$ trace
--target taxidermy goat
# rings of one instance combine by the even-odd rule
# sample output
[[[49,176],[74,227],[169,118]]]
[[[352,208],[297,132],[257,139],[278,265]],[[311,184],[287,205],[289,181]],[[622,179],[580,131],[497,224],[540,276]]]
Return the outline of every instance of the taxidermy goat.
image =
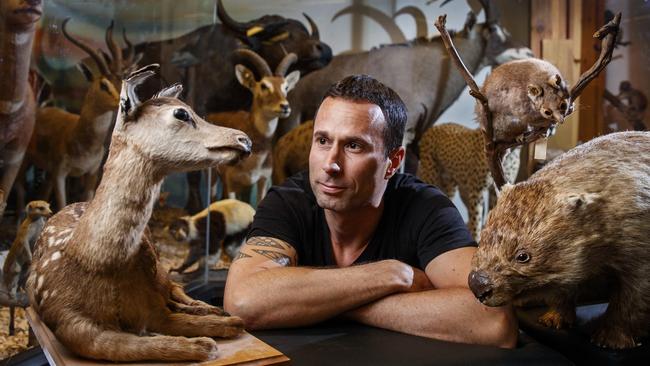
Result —
[[[614,280],[615,286],[609,297],[609,304],[591,339],[599,346],[616,349],[636,347],[640,338],[648,334],[650,319],[650,187],[650,132],[621,132],[597,138],[575,148],[555,159],[524,182],[513,185],[504,185],[499,198],[482,231],[478,250],[473,258],[469,286],[479,300],[489,306],[500,306],[510,302],[543,299],[550,305],[549,311],[538,320],[547,326],[557,328],[573,324],[576,319],[575,307],[576,295],[586,281],[596,279]]]
[[[231,163],[251,153],[251,141],[242,131],[214,126],[201,119],[189,106],[177,99],[182,90],[181,85],[173,85],[160,91],[149,100],[141,101],[134,90],[155,73],[159,65],[153,64],[136,71],[122,82],[118,112],[102,180],[92,201],[68,205],[50,219],[38,240],[27,285],[30,304],[63,345],[76,354],[92,359],[129,362],[146,360],[175,361],[215,359],[218,355],[216,342],[208,337],[234,337],[244,331],[241,318],[226,316],[221,309],[193,299],[186,295],[179,284],[172,282],[158,259],[147,226],[164,177],[170,173],[211,168],[223,163]]]
[[[555,125],[564,122],[564,118],[572,112],[567,85],[559,70],[549,62],[539,59],[532,58],[512,61],[499,66],[487,77],[481,91],[489,101],[489,107],[493,115],[494,137],[496,141],[506,142],[523,141],[523,133],[535,129],[549,129],[547,136],[553,135]],[[484,130],[488,124],[481,104],[477,103],[475,111],[479,122]]]
[[[227,253],[227,248],[232,247],[237,251],[242,243],[252,223],[255,212],[254,208],[245,202],[233,199],[226,199],[213,203],[206,209],[192,216],[183,216],[173,221],[169,227],[169,232],[177,241],[190,243],[190,250],[184,262],[179,267],[171,270],[181,273],[191,266],[205,254],[205,243],[208,215],[210,211],[210,237],[209,254],[213,254],[220,249],[220,267],[228,267],[233,257]]]

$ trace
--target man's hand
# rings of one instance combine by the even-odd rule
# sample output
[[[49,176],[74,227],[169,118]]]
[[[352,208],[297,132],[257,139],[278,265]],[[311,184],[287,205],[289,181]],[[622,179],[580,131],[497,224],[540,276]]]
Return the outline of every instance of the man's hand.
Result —
[[[409,292],[416,292],[435,289],[433,285],[424,271],[414,267],[408,266],[411,270],[413,274],[412,275],[412,284],[408,291]]]

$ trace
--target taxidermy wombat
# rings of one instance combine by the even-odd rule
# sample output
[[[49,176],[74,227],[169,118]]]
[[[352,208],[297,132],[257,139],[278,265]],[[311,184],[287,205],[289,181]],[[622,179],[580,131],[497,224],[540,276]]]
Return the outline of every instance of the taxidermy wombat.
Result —
[[[606,313],[599,320],[591,341],[600,346],[617,349],[635,347],[640,337],[648,334],[650,322],[650,132],[621,132],[600,137],[575,148],[555,159],[525,182],[504,186],[495,207],[490,213],[486,224],[482,231],[478,250],[474,256],[469,281],[470,288],[480,301],[489,306],[499,306],[510,302],[543,299],[550,305],[550,310],[538,319],[545,325],[557,328],[572,324],[575,319],[575,296],[585,281],[602,278],[614,284]]]
[[[488,100],[488,105],[493,115],[494,137],[496,141],[505,142],[522,141],[524,132],[540,128],[549,128],[547,136],[553,133],[555,125],[563,122],[565,117],[572,112],[572,108],[569,104],[569,92],[559,70],[549,62],[539,59],[531,58],[512,61],[501,65],[493,70],[486,79],[481,91]],[[481,105],[477,102],[475,110],[479,122],[484,129],[488,125]]]

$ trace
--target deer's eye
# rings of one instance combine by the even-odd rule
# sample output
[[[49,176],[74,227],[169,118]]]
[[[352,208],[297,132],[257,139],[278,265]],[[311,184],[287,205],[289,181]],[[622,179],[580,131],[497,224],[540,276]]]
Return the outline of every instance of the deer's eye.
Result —
[[[173,114],[176,119],[189,123],[193,126],[192,127],[196,128],[196,124],[187,110],[182,108],[179,108],[174,110]]]

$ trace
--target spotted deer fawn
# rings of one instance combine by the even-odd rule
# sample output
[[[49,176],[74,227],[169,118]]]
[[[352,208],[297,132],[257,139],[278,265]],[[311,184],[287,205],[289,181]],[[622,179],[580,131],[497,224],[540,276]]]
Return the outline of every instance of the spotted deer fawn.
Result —
[[[272,142],[278,123],[278,119],[289,116],[291,109],[286,97],[288,92],[295,86],[299,79],[300,75],[299,71],[294,71],[285,76],[288,69],[297,59],[296,55],[292,53],[286,55],[273,74],[267,63],[259,55],[252,51],[240,48],[237,53],[251,62],[262,77],[257,82],[253,72],[241,64],[236,65],[236,75],[239,82],[253,93],[253,99],[250,111],[223,112],[210,114],[207,119],[212,123],[222,126],[241,129],[250,136],[253,142],[253,150],[251,156],[235,166],[223,166],[219,168],[224,188],[224,197],[228,198],[231,193],[237,194],[257,184],[257,203],[263,198],[267,183],[271,183],[272,165]]]
[[[220,309],[188,297],[179,285],[171,281],[165,268],[160,264],[147,227],[163,178],[169,173],[210,168],[223,163],[231,163],[251,153],[251,140],[241,131],[211,125],[199,117],[189,106],[177,99],[182,89],[180,84],[165,88],[149,99],[141,102],[134,89],[155,73],[159,65],[153,64],[136,71],[123,81],[117,118],[102,179],[92,200],[67,206],[48,221],[37,243],[27,286],[30,303],[61,343],[77,354],[88,358],[115,361],[158,360],[162,361],[205,360],[217,357],[217,344],[211,337],[232,337],[242,333],[243,325],[241,318],[228,316]]]

